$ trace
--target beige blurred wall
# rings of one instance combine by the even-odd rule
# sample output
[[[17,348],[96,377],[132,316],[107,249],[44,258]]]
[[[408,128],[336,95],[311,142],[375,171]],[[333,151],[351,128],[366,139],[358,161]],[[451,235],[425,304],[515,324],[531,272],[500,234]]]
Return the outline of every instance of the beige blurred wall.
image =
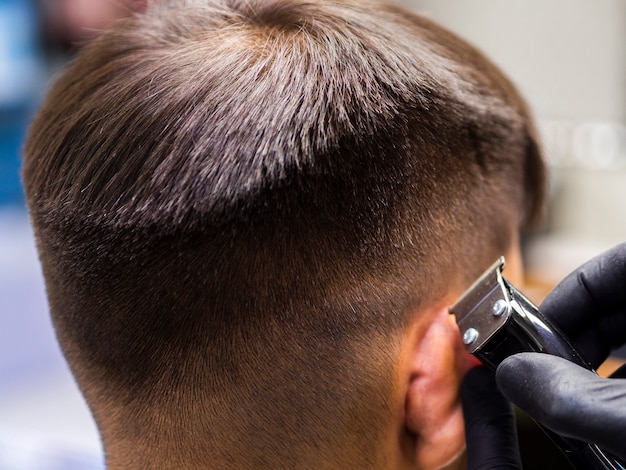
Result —
[[[562,119],[626,120],[626,0],[402,0],[404,4],[436,20],[478,46],[507,72],[529,100],[536,113],[543,118]]]
[[[552,277],[559,276],[601,250],[626,239],[626,0],[402,0],[403,4],[439,22],[479,47],[509,75],[527,99],[539,122],[552,172],[551,203],[545,233],[536,239],[529,252],[530,267]]]

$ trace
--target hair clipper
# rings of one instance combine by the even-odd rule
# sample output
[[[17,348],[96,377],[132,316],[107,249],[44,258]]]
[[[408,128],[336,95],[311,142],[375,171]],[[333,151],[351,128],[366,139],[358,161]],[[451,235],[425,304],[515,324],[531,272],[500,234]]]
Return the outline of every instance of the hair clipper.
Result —
[[[450,309],[455,316],[467,351],[473,354],[486,366],[495,372],[498,365],[508,356],[522,352],[542,352],[562,357],[588,369],[593,369],[575,349],[564,335],[546,318],[541,314],[537,307],[502,276],[505,261],[502,256],[470,287]],[[559,435],[542,427],[547,434],[563,452],[576,469],[626,469],[626,465],[595,445]]]

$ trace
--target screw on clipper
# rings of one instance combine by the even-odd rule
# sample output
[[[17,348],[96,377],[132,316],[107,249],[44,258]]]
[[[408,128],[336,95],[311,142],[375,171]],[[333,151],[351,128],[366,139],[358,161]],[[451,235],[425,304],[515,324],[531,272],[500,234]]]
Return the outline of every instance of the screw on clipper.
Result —
[[[496,301],[492,307],[492,311],[493,315],[498,317],[504,314],[508,309],[508,304],[505,299],[500,299]]]
[[[468,345],[474,342],[475,342],[478,337],[479,333],[478,332],[475,328],[469,328],[464,332],[463,336],[463,340],[464,344]]]

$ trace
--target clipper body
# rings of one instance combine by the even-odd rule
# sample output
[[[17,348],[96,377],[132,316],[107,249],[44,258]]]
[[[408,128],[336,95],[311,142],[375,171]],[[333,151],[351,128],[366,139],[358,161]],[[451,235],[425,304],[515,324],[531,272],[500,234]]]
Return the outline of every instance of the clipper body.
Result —
[[[501,257],[466,291],[450,310],[455,316],[462,335],[466,350],[474,355],[486,366],[495,372],[498,365],[508,356],[522,352],[542,352],[562,357],[590,370],[591,366],[575,349],[563,334],[546,318],[539,312],[538,308],[502,276],[505,260]],[[542,427],[576,469],[595,469],[624,470],[626,466],[595,445],[561,436]]]

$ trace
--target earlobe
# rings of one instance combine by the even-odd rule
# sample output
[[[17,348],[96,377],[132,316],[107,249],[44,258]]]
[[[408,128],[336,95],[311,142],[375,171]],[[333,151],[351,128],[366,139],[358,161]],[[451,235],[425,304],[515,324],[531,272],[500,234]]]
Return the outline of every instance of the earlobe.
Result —
[[[405,400],[405,424],[407,431],[414,435],[414,459],[420,468],[429,469],[442,468],[460,455],[464,449],[465,442],[463,418],[459,395],[460,382],[465,374],[475,363],[473,357],[465,352],[454,317],[448,313],[446,306],[435,310],[415,321],[428,321],[420,334],[415,337],[407,368],[408,382]]]

